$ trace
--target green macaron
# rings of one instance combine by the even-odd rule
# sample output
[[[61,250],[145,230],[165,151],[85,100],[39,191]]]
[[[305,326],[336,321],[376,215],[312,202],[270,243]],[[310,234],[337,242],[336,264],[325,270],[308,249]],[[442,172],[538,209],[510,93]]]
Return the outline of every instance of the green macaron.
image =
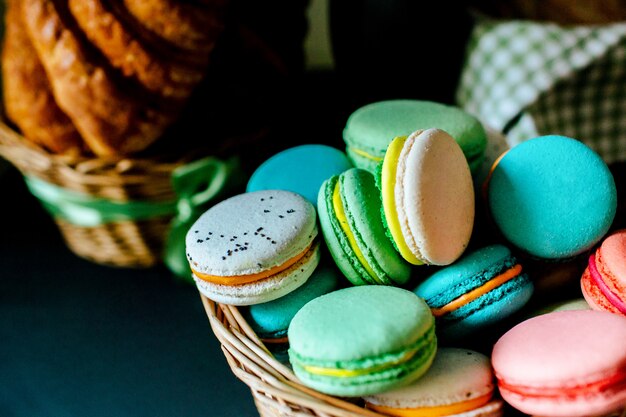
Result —
[[[296,375],[304,385],[328,394],[343,396],[361,396],[377,393],[408,384],[421,376],[428,370],[435,356],[437,345],[433,316],[425,302],[410,291],[390,286],[359,286],[336,291],[318,298],[305,305],[292,320],[288,332],[290,342],[289,357]]]
[[[414,100],[390,100],[372,103],[357,109],[348,119],[343,132],[343,137],[346,144],[346,152],[356,167],[363,168],[373,172],[378,164],[382,159],[389,144],[395,137],[406,136],[417,130],[436,128],[444,130],[450,134],[460,146],[467,160],[472,173],[476,173],[482,162],[487,144],[487,135],[481,123],[473,116],[456,107],[449,106],[433,102]]]
[[[377,284],[392,285],[406,283],[410,277],[410,265],[399,255],[386,235],[381,216],[381,204],[380,193],[376,185],[374,177],[370,172],[361,169],[353,168],[324,182],[318,194],[318,207],[320,222],[324,237],[333,258],[341,271],[354,285]]]

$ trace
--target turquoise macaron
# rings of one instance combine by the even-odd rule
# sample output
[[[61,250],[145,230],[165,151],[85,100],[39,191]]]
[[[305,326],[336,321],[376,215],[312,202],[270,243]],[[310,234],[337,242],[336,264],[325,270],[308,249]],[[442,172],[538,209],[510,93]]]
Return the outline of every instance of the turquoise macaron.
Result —
[[[308,303],[296,314],[289,327],[288,335],[290,343],[289,356],[295,374],[304,385],[327,394],[351,397],[374,394],[408,384],[421,376],[427,371],[435,357],[437,345],[434,319],[426,303],[410,291],[391,286],[357,286],[336,291],[318,298]]]
[[[318,211],[322,232],[330,252],[337,265],[350,282],[356,285],[375,284],[393,285],[404,284],[409,280],[411,272],[410,264],[401,257],[386,234],[381,215],[381,198],[373,174],[363,169],[353,168],[337,176],[333,176],[323,184],[319,191],[318,200]]]
[[[522,308],[530,298],[534,289],[533,283],[522,269],[521,265],[508,248],[502,245],[490,245],[466,255],[453,264],[436,272],[424,281],[415,289],[415,293],[424,299],[431,309],[437,321],[438,335],[447,340],[456,340],[471,333],[476,330],[501,320]]]
[[[613,176],[600,156],[582,142],[563,136],[550,135],[534,138],[515,146],[496,162],[487,185],[487,198],[492,218],[504,237],[518,248],[536,258],[554,260],[574,257],[592,248],[608,231],[616,214],[617,194]]]
[[[316,204],[318,191],[322,183],[327,179],[352,167],[351,162],[343,152],[335,148],[320,144],[307,144],[287,149],[274,155],[260,165],[252,174],[247,185],[246,191],[250,192],[264,190],[277,189],[295,192],[303,196],[313,204]]]
[[[473,173],[477,172],[483,160],[487,142],[487,134],[481,123],[473,116],[456,107],[449,106],[434,102],[404,99],[382,101],[369,104],[358,109],[349,116],[343,132],[343,138],[346,144],[346,152],[356,167],[362,168],[374,172],[378,163],[382,160],[389,144],[397,136],[407,136],[414,131],[435,128],[441,129],[449,133],[458,143],[467,159],[470,168]]]
[[[250,306],[244,313],[248,322],[252,328],[271,351],[276,352],[286,351],[288,344],[287,332],[290,322],[299,310],[308,302],[320,296],[337,289],[340,275],[336,268],[328,266],[319,266],[313,273],[306,283],[294,291],[278,299],[268,302]]]

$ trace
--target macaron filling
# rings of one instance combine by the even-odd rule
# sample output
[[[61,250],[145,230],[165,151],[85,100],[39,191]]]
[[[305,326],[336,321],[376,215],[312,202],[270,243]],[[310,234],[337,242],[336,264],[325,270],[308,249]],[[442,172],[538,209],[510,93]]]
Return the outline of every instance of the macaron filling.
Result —
[[[493,395],[493,391],[479,397],[464,401],[451,404],[427,407],[409,408],[397,408],[386,406],[373,404],[366,401],[366,408],[388,415],[399,417],[442,417],[454,415],[478,409],[488,403]]]
[[[498,386],[503,390],[528,398],[544,398],[549,399],[590,397],[595,394],[605,396],[612,392],[620,392],[626,390],[626,369],[622,368],[615,373],[606,378],[593,382],[567,387],[539,387],[510,384],[503,379],[498,378]]]
[[[592,282],[598,287],[600,291],[607,300],[617,309],[622,313],[626,315],[626,303],[616,294],[612,291],[604,281],[600,272],[598,271],[595,254],[592,254],[589,258],[588,262],[590,275]]]
[[[313,241],[301,252],[281,264],[260,272],[252,274],[227,276],[219,276],[201,273],[191,268],[193,273],[197,278],[215,284],[231,286],[241,285],[259,281],[280,273],[288,269],[299,261],[311,250],[314,245]]]
[[[356,240],[356,238],[349,224],[341,197],[340,192],[340,181],[337,181],[333,190],[332,200],[334,212],[342,230],[348,240],[350,247],[361,264],[373,282],[380,284],[386,284],[381,281],[363,254]]]
[[[440,307],[434,307],[430,309],[435,317],[439,317],[456,310],[487,294],[491,291],[507,282],[512,280],[520,275],[522,271],[522,267],[519,263],[497,275],[483,284],[475,288]]]
[[[411,346],[399,352],[385,354],[375,357],[364,358],[356,360],[336,361],[319,361],[309,358],[305,358],[292,351],[290,355],[293,367],[299,367],[312,378],[329,378],[343,380],[349,385],[350,379],[355,377],[368,379],[374,381],[382,379],[395,379],[401,373],[415,369],[432,361],[436,351],[436,340],[434,326],[431,326],[425,335],[420,338]]]
[[[289,341],[287,336],[282,336],[284,337],[268,338],[261,338],[261,340],[263,343],[270,344],[281,344],[288,343]]]
[[[381,182],[383,209],[388,229],[402,257],[410,263],[416,265],[424,264],[423,259],[410,248],[405,238],[398,214],[398,204],[395,193],[397,182],[397,175],[400,158],[403,149],[408,137],[396,137],[390,144],[385,155],[381,172]]]
[[[349,151],[361,157],[371,160],[375,162],[379,162],[384,159],[383,158],[382,156],[377,156],[360,149],[350,146],[348,146]],[[384,150],[382,153],[384,154]]]

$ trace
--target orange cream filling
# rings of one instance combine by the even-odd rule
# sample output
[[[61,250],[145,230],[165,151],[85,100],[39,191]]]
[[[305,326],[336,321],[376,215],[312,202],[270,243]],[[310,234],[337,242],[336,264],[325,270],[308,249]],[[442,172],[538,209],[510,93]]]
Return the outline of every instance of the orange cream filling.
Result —
[[[309,244],[302,252],[291,258],[282,264],[260,272],[258,273],[245,275],[223,276],[218,276],[200,273],[192,269],[193,274],[202,280],[216,284],[233,286],[245,284],[261,280],[284,271],[302,259],[311,248],[312,244]]]
[[[391,416],[402,417],[439,417],[459,414],[468,411],[474,410],[488,403],[492,396],[491,392],[484,395],[473,399],[448,405],[430,407],[410,408],[394,408],[366,403],[366,407],[377,412]]]
[[[522,272],[522,265],[518,264],[516,265],[490,280],[481,286],[467,293],[462,295],[444,306],[439,308],[432,308],[431,310],[434,316],[438,317],[455,310],[469,303],[491,291],[499,286],[516,277]]]
[[[508,150],[507,150],[498,157],[494,162],[491,167],[487,176],[482,185],[481,190],[483,198],[486,200],[488,196],[488,190],[489,184],[495,170],[502,159],[508,152]]]
[[[277,338],[261,338],[261,340],[263,343],[270,344],[275,344],[288,343],[288,341],[289,341],[287,336],[283,336],[285,337]]]

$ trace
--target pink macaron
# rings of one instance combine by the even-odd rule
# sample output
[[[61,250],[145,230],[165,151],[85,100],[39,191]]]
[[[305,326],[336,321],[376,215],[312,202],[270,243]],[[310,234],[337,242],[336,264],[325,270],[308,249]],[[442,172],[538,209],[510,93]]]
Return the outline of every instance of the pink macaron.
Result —
[[[594,310],[606,311],[626,316],[626,228],[612,234],[604,240],[600,247],[590,256],[588,266],[581,277],[581,287],[584,298]]]
[[[574,417],[606,415],[626,406],[626,318],[618,315],[590,310],[576,311],[561,311],[538,316],[518,324],[499,339],[493,348],[492,362],[502,397],[512,406],[527,414],[554,417]]]

